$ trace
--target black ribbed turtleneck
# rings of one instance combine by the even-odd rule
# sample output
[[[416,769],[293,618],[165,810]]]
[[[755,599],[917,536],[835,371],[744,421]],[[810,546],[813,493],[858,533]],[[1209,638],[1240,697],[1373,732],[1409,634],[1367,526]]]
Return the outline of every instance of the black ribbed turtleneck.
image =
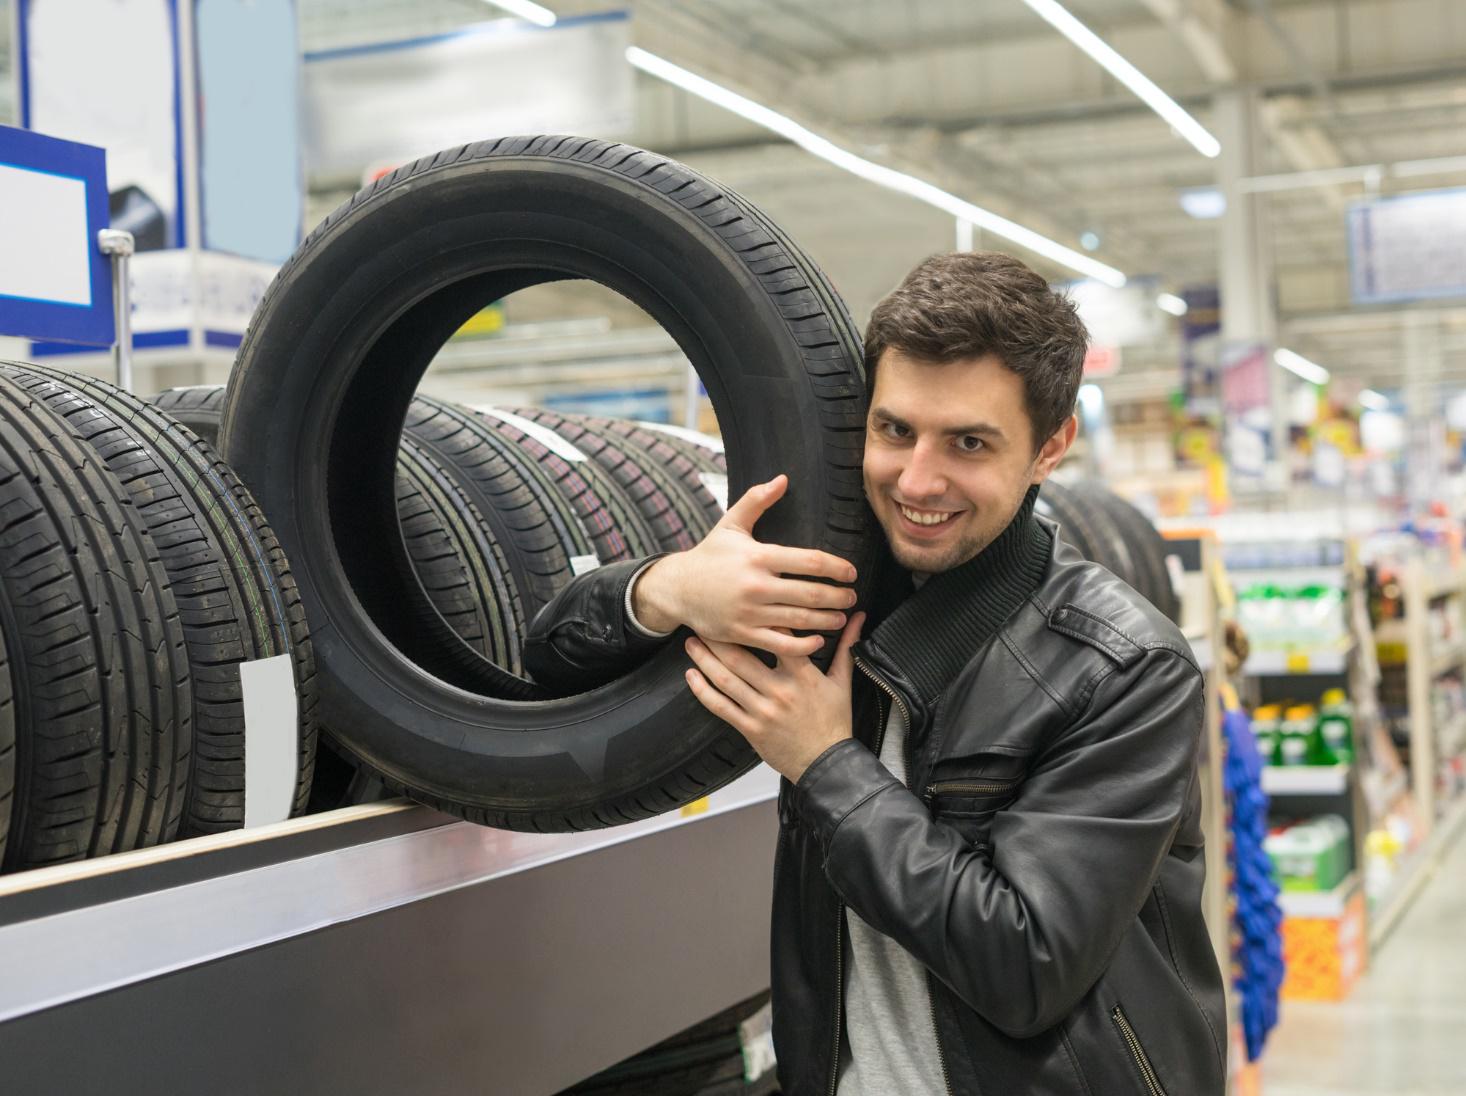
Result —
[[[865,643],[887,661],[901,668],[921,701],[931,704],[982,645],[986,643],[1041,582],[1048,565],[1052,545],[1049,531],[1032,517],[1039,486],[1031,487],[1009,525],[992,543],[972,559],[948,571],[933,575],[889,614],[872,632]]]

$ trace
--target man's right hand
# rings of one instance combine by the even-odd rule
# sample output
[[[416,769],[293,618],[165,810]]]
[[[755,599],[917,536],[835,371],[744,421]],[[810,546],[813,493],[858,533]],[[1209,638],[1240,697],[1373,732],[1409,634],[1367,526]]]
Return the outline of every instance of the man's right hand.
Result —
[[[857,572],[850,562],[822,551],[767,544],[755,540],[751,534],[756,521],[787,492],[788,476],[782,475],[749,489],[696,547],[660,559],[641,575],[632,591],[632,606],[637,620],[651,631],[668,632],[684,624],[703,639],[761,648],[782,657],[811,656],[825,644],[823,636],[793,636],[791,630],[839,632],[847,621],[846,610],[856,604],[854,590],[789,576],[809,576],[851,584]]]

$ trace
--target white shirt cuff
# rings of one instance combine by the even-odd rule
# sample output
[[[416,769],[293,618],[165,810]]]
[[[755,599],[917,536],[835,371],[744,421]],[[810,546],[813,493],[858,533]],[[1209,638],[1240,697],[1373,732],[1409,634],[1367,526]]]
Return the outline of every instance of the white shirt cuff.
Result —
[[[625,613],[628,622],[635,631],[646,638],[661,639],[672,635],[673,631],[661,632],[653,631],[642,625],[635,615],[633,608],[633,592],[636,584],[646,570],[658,560],[652,560],[645,564],[636,571],[627,585],[624,602]]]

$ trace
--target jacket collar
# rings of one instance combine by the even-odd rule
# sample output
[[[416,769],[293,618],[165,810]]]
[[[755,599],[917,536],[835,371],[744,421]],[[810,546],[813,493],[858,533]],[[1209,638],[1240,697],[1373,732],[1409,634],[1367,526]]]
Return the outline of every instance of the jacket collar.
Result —
[[[1053,547],[1053,527],[1032,517],[1039,486],[1032,486],[1010,524],[989,546],[967,563],[932,577],[885,616],[856,651],[877,667],[922,710],[930,706],[976,653],[1043,581]],[[911,590],[910,574],[889,561],[899,574],[882,582],[882,593],[889,597],[893,588]]]

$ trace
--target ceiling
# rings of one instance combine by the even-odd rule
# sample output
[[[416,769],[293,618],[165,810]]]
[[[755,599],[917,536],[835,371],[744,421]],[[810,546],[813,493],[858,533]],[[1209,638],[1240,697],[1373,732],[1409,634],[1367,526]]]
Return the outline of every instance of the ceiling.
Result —
[[[1084,233],[1097,238],[1093,256],[1132,275],[1155,275],[1170,290],[1218,282],[1220,221],[1195,220],[1180,208],[1181,191],[1215,185],[1220,169],[1018,0],[631,0],[633,42],[776,109],[864,157],[910,172],[1077,249]],[[1068,9],[1215,132],[1217,94],[1243,88],[1258,100],[1255,157],[1241,172],[1249,177],[1466,155],[1466,4],[1458,0],[1066,0]],[[950,216],[835,169],[767,132],[648,76],[637,76],[635,130],[615,137],[679,157],[756,201],[816,257],[846,297],[858,319],[921,256],[954,246]],[[1466,185],[1466,160],[1442,170],[1403,177],[1274,190],[1259,197],[1280,341],[1341,374],[1384,387],[1396,382],[1423,326],[1430,328],[1446,374],[1466,382],[1466,310],[1459,302],[1387,310],[1350,308],[1344,214],[1348,202],[1372,195]],[[302,47],[309,50],[428,35],[499,16],[485,0],[299,0]],[[1127,350],[1119,391],[1158,392],[1175,383],[1178,344],[1173,323],[1167,338]],[[9,112],[8,0],[0,0],[0,120]],[[561,17],[603,9],[596,0],[541,0]],[[342,181],[317,179],[315,209],[323,211],[342,196]],[[1056,280],[1073,274],[1045,260],[1025,256]],[[1008,247],[1001,239],[979,237],[981,246]]]

